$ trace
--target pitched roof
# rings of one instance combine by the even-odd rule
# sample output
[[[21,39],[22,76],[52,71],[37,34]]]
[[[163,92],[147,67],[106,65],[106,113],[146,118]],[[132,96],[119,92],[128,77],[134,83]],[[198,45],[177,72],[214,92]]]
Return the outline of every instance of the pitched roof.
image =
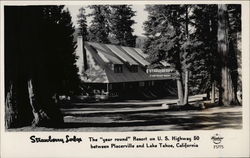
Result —
[[[130,65],[139,65],[146,66],[150,64],[146,59],[147,55],[145,54],[138,48],[127,47],[114,45],[108,44],[103,44],[91,42],[85,42],[93,47],[99,52],[104,54],[108,58],[112,58],[118,62],[118,61],[129,64]]]
[[[91,70],[84,71],[88,77],[84,79],[85,82],[98,83],[107,83],[130,82],[143,81],[158,80],[171,79],[174,77],[170,76],[158,77],[153,77],[146,73],[145,69],[150,63],[145,59],[146,55],[138,48],[134,48],[114,45],[108,44],[103,44],[91,42],[85,42],[85,47],[86,51],[93,59],[94,63]],[[122,65],[122,73],[115,73],[112,68],[111,64],[118,64]],[[130,66],[134,65],[138,66],[138,72],[131,72],[130,67]],[[79,54],[81,50],[78,48],[76,54]],[[81,46],[81,43],[78,43],[78,46]],[[102,73],[98,76],[99,71]],[[78,42],[82,42],[79,39]]]
[[[107,44],[109,45],[103,45],[106,46],[107,49],[111,50],[111,52],[112,52],[117,56],[125,63],[129,64],[130,65],[138,65],[138,63],[134,60],[121,49],[120,46],[113,45]]]
[[[131,57],[141,64],[142,66],[146,66],[149,65],[149,62],[146,61],[145,58],[144,58],[138,54],[136,50],[134,48],[128,47],[121,47],[122,49],[126,51],[126,54],[127,52],[130,56]]]

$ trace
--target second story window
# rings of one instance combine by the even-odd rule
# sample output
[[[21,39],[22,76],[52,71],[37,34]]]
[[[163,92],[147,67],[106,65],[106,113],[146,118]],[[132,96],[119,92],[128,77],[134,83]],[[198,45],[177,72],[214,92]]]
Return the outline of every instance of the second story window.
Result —
[[[129,66],[131,67],[129,68],[131,72],[138,72],[138,65],[131,65],[133,66]]]
[[[114,66],[114,72],[117,73],[122,73],[123,71],[122,65],[116,64]]]

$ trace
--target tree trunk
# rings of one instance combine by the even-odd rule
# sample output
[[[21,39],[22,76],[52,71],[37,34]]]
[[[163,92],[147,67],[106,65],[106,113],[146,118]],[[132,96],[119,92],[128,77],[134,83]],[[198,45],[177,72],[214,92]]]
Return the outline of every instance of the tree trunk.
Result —
[[[237,102],[236,103],[236,104],[240,104],[239,100],[238,99],[237,93],[240,88],[241,90],[240,84],[239,80],[240,80],[238,71],[239,67],[238,67],[239,65],[237,57],[238,52],[239,54],[238,47],[237,42],[238,44],[237,37],[237,33],[231,32],[230,34],[230,38],[231,37],[229,41],[230,41],[229,43],[230,45],[229,50],[230,66],[230,70],[231,70],[230,72],[232,80],[232,82],[234,89],[233,88],[234,92],[235,98]]]
[[[83,58],[83,66],[84,66],[83,70],[84,72],[88,69],[87,56],[85,47],[85,43],[84,39],[85,39],[82,34],[82,44]]]
[[[5,100],[5,124],[6,128],[8,128],[17,127],[18,125],[18,112],[17,105],[16,90],[15,86],[12,81],[11,83],[10,81],[9,86],[10,87],[6,87],[4,88],[8,88]]]
[[[6,129],[13,128],[22,127],[28,125],[39,126],[43,126],[47,127],[50,126],[57,127],[63,124],[63,118],[59,109],[55,103],[50,99],[43,99],[48,97],[47,93],[41,93],[44,97],[41,102],[41,96],[42,95],[38,96],[36,87],[32,79],[28,80],[18,78],[18,80],[12,80],[8,81],[9,83],[5,85],[6,89],[5,102],[5,125]],[[46,90],[49,87],[45,87]]]
[[[185,63],[186,70],[185,73],[185,82],[184,80],[185,85],[184,98],[184,102],[183,100],[184,105],[187,105],[188,103],[189,87],[188,83],[189,81],[189,67],[187,63]],[[186,5],[185,8],[185,17],[186,15],[185,23],[186,35],[186,39],[189,43],[190,41],[189,34],[188,25],[189,21],[188,10],[188,5]],[[185,52],[187,55],[189,50],[186,47],[185,49]],[[185,58],[186,62],[188,62],[187,59],[186,60]]]
[[[215,103],[215,82],[213,80],[211,87],[212,91],[211,89],[211,103]]]
[[[208,89],[206,92],[206,100],[209,100],[210,98],[210,91]]]
[[[217,33],[218,39],[218,52],[221,56],[221,81],[222,98],[221,103],[224,105],[231,105],[237,103],[236,94],[235,96],[234,90],[231,73],[230,74],[229,61],[230,63],[229,54],[229,46],[228,27],[228,22],[227,9],[227,5],[223,4],[219,4],[218,7],[218,35]]]
[[[189,70],[186,70],[185,73],[185,87],[184,100],[184,105],[188,104],[188,95],[189,91],[188,86],[189,88],[188,84],[189,80]]]
[[[183,87],[181,74],[178,72],[177,75],[178,75],[177,78],[177,84],[178,98],[178,103],[176,104],[181,105],[183,105]]]
[[[15,128],[24,126],[28,125],[32,122],[33,118],[32,110],[29,104],[28,98],[28,94],[27,85],[24,83],[27,83],[26,80],[18,78],[20,79],[16,80],[12,80],[6,81],[5,88],[6,88],[5,103],[5,126],[7,129],[10,128]]]
[[[28,91],[30,104],[32,108],[33,116],[34,114],[34,119],[32,123],[32,126],[47,126],[45,125],[49,122],[50,118],[47,115],[42,109],[38,102],[38,97],[36,93],[37,93],[37,91],[34,86],[34,81],[31,79],[29,79],[28,82]]]

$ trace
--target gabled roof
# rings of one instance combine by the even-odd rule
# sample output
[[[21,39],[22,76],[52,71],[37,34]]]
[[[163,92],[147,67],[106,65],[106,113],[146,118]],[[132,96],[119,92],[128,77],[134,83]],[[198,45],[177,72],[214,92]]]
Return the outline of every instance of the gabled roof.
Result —
[[[126,53],[130,55],[130,57],[131,57],[141,64],[142,66],[146,66],[149,65],[149,62],[146,61],[145,58],[144,58],[138,54],[136,50],[134,48],[128,47],[121,47],[122,49],[126,51]]]
[[[145,61],[147,60],[141,56],[135,49],[135,48],[130,47],[126,47],[114,45],[108,44],[103,44],[91,42],[85,42],[93,47],[98,51],[105,55],[108,58],[112,58],[116,63],[119,61],[123,63],[123,64],[136,65],[146,66],[149,65],[149,62]]]
[[[92,61],[92,66],[89,66],[89,69],[85,73],[85,78],[83,79],[85,82],[98,83],[108,83],[129,82],[148,81],[153,80],[157,80],[172,79],[172,76],[166,77],[168,76],[162,77],[152,77],[145,72],[146,68],[150,63],[145,59],[146,55],[138,48],[127,47],[108,44],[103,44],[91,42],[85,42],[85,47],[86,51],[89,55],[88,62]],[[122,65],[122,73],[115,73],[111,65],[116,64]],[[131,72],[130,68],[133,64],[138,66],[138,72]],[[76,54],[81,54],[81,48],[78,48]],[[83,45],[82,44],[81,40],[78,40],[78,47]]]

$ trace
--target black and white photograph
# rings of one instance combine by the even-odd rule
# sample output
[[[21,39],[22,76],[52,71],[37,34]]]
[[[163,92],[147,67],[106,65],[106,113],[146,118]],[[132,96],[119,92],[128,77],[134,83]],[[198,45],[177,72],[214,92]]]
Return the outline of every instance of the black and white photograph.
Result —
[[[1,5],[2,28],[1,32],[3,39],[1,43],[3,62],[3,72],[1,77],[4,81],[0,91],[4,96],[1,107],[3,118],[2,122],[5,133],[14,134],[19,132],[28,134],[27,142],[37,144],[47,142],[67,143],[71,141],[80,144],[87,140],[95,142],[95,137],[78,138],[74,135],[89,132],[109,134],[115,136],[112,132],[126,133],[127,132],[148,132],[152,134],[159,132],[207,131],[212,132],[209,136],[212,148],[226,148],[225,142],[227,134],[218,132],[222,130],[241,132],[246,128],[243,122],[244,114],[250,114],[243,109],[248,105],[243,103],[250,91],[244,89],[244,84],[248,85],[244,79],[244,75],[249,77],[249,68],[243,68],[243,54],[248,52],[244,52],[243,37],[243,5],[239,3],[163,3],[102,3],[87,3],[83,2],[76,3],[54,3]],[[134,148],[134,143],[125,145],[106,145],[107,141],[153,141],[153,138],[139,138],[132,136],[131,137],[107,139],[97,137],[102,143],[96,145],[90,144],[90,148]],[[202,137],[196,134],[189,143],[173,146],[166,144],[145,144],[137,147],[146,148],[158,148],[198,147],[199,143],[193,143]],[[50,132],[68,133],[65,140],[61,140],[52,135],[38,136],[39,132],[43,133]],[[165,141],[189,141],[189,138],[171,136],[164,136]],[[156,134],[158,142],[163,139]]]
[[[6,129],[21,131],[37,130],[41,131],[58,130],[81,131],[156,131],[204,129],[209,130],[224,128],[242,129],[242,115],[241,46],[241,5],[234,4],[190,5],[105,5],[73,6],[5,6],[5,121]]]

